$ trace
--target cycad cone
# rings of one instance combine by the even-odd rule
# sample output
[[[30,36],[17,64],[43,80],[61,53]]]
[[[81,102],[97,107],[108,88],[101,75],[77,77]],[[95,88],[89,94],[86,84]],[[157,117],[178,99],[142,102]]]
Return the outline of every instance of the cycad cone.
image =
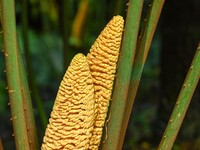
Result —
[[[44,150],[56,150],[65,149],[76,150],[78,149],[83,150],[90,149],[94,150],[98,149],[101,139],[102,133],[106,118],[114,80],[121,41],[124,23],[123,17],[119,16],[115,16],[106,26],[97,39],[92,47],[91,46],[90,52],[87,56],[87,58],[81,54],[77,54],[73,59],[61,83],[54,105],[45,134],[43,141],[42,148]]]
[[[111,98],[112,89],[114,80],[119,53],[122,35],[124,25],[124,21],[122,17],[120,16],[115,16],[106,26],[97,39],[92,47],[91,46],[90,52],[87,56],[88,63],[90,68],[94,85],[95,97],[95,118],[94,129],[92,133],[92,136],[90,140],[90,148],[88,149],[98,149],[100,142],[102,134],[103,128],[107,114],[109,103],[109,101]]]
[[[93,83],[88,64],[86,58],[83,54],[77,54],[73,59],[69,67],[64,76],[59,88],[57,95],[49,121],[44,137],[42,146],[42,150],[48,150],[52,149],[53,150],[68,149],[72,150],[79,149],[89,149],[89,140],[92,135],[93,126],[94,122],[94,88]]]

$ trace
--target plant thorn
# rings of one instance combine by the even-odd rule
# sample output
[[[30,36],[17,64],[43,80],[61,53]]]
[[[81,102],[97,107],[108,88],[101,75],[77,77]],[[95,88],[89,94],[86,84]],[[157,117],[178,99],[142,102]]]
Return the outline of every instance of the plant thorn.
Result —
[[[5,57],[8,57],[8,55],[5,51],[4,55],[5,53]]]
[[[110,113],[107,120],[106,119],[105,125],[106,133],[105,134],[105,138],[103,142],[104,143],[105,143],[108,137],[107,132],[108,134],[108,130],[107,125],[110,120],[111,116],[111,113]]]
[[[180,117],[180,113],[179,112],[178,117]]]
[[[14,93],[16,91],[14,90],[8,90],[8,93]]]
[[[12,120],[17,119],[17,116],[16,116],[12,118]]]

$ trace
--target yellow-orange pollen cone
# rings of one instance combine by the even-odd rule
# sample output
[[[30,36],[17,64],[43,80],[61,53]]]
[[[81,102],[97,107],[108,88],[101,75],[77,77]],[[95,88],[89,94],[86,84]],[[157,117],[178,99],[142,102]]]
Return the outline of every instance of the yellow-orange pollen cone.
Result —
[[[68,150],[83,149],[89,149],[89,141],[92,135],[95,114],[94,87],[91,75],[88,64],[86,58],[83,54],[77,54],[73,59],[64,76],[59,88],[55,102],[53,107],[53,111],[51,113],[51,118],[49,119],[49,123],[46,130],[45,135],[43,139],[42,150],[59,150],[64,149]]]
[[[91,139],[90,140],[90,145],[89,149],[98,149],[100,142],[102,134],[104,123],[105,125],[105,119],[107,115],[108,108],[111,97],[112,90],[116,68],[120,47],[123,29],[124,27],[124,21],[122,17],[120,16],[114,16],[110,22],[108,23],[99,36],[96,40],[93,46],[91,47],[90,52],[87,56],[87,60],[89,65],[92,76],[93,81],[95,90],[95,115],[96,115],[95,119],[94,128]]]

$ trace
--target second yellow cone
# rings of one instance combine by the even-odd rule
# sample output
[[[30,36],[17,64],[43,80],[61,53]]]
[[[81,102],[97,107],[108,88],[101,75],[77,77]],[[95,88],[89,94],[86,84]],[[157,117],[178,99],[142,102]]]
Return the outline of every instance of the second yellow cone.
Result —
[[[95,118],[94,129],[92,133],[92,136],[90,140],[90,149],[98,149],[101,140],[104,124],[105,126],[105,121],[107,114],[109,103],[111,96],[114,80],[116,69],[119,53],[124,25],[124,21],[122,17],[120,16],[114,16],[110,22],[108,23],[99,36],[96,40],[93,46],[91,47],[90,52],[87,56],[88,63],[90,68],[94,85],[95,97],[95,113],[96,117]]]

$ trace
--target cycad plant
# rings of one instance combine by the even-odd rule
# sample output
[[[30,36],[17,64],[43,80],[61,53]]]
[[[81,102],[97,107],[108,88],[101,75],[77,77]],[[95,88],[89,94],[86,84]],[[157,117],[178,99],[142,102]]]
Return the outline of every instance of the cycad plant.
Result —
[[[114,149],[122,149],[124,139],[127,127],[145,63],[164,2],[164,0],[152,0],[147,15],[144,20],[141,20],[143,9],[143,0],[130,0],[127,4],[128,7],[125,20],[120,16],[114,16],[101,33],[90,50],[87,56],[78,53],[72,60],[60,85],[58,92],[43,140],[42,149],[106,149],[110,150]],[[16,30],[15,11],[15,4],[13,0],[1,0],[1,20],[3,32],[4,44],[4,54],[5,58],[7,82],[8,86],[7,89],[9,96],[14,133],[16,149],[39,149],[34,116],[33,114],[32,103],[21,52],[19,48]],[[196,53],[169,121],[168,125],[160,143],[158,149],[166,150],[171,149],[186,113],[188,107],[193,94],[200,77],[200,46],[199,44]],[[87,17],[88,5],[90,1],[82,0],[78,13],[72,25],[72,32],[71,43],[65,43],[63,47],[68,48],[71,46],[78,47],[82,44],[81,40],[83,26]],[[68,29],[65,21],[69,21],[68,18],[64,18],[63,31],[63,39],[65,40],[70,37]],[[42,100],[38,100],[38,107],[43,123],[45,128],[45,116],[41,101]],[[118,8],[115,12],[119,12],[122,1],[118,0],[117,4]],[[66,10],[62,12],[64,17],[70,16]],[[24,16],[24,25],[28,24],[25,21],[28,16]],[[66,51],[64,51],[65,62],[67,60]],[[63,7],[71,2],[65,1]],[[36,88],[34,82],[30,84]],[[85,15],[80,15],[83,10]],[[24,33],[24,38],[28,37]],[[28,45],[24,47],[28,50]],[[142,23],[142,29],[139,28]],[[29,63],[28,67],[31,67]],[[2,147],[0,142],[0,148]]]

